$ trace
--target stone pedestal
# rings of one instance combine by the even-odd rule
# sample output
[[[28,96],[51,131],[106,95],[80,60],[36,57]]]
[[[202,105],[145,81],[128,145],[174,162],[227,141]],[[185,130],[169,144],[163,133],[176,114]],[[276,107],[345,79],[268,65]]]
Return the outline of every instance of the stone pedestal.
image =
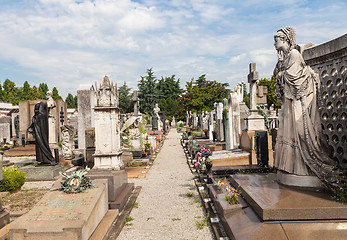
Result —
[[[258,110],[255,111],[257,112],[252,112],[250,109],[251,115],[246,119],[247,124],[246,128],[249,130],[266,130],[265,127],[264,117],[258,115]]]
[[[122,209],[131,193],[134,187],[134,184],[128,184],[128,174],[123,170],[118,171],[112,170],[107,170],[93,169],[88,172],[87,176],[91,179],[106,179],[108,183],[108,203],[110,209]]]
[[[60,165],[50,166],[44,166],[30,165],[18,169],[18,171],[21,171],[25,173],[26,182],[27,181],[49,181],[56,180],[59,175],[59,172],[63,172],[64,168]]]
[[[107,180],[98,179],[93,182],[98,187],[76,194],[69,194],[59,191],[48,192],[29,212],[12,222],[9,231],[10,239],[27,240],[41,239],[58,240],[64,239],[75,240],[88,240],[108,210],[107,197],[108,199],[107,184]]]
[[[279,170],[277,172],[277,181],[282,184],[285,185],[298,187],[309,188],[324,188],[324,187],[321,180],[318,177],[314,176],[302,176],[293,174],[289,174]]]

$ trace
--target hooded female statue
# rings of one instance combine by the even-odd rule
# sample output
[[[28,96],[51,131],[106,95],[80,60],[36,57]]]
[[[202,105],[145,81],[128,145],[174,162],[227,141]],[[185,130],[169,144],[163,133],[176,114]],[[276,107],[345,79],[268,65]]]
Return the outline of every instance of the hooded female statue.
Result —
[[[40,165],[54,165],[56,164],[51,152],[49,145],[48,138],[48,111],[47,102],[42,101],[42,102],[35,104],[34,115],[32,119],[32,123],[28,129],[29,132],[34,135],[35,139],[36,162],[40,162]]]
[[[325,178],[332,183],[339,172],[333,168],[337,163],[329,157],[323,147],[325,147],[320,140],[322,139],[320,117],[318,110],[318,101],[317,97],[320,83],[318,75],[306,64],[301,54],[296,48],[296,39],[295,30],[289,26],[278,30],[274,37],[274,44],[277,51],[278,61],[274,71],[277,86],[276,95],[281,107],[279,114],[279,126],[275,149],[275,167],[280,170],[293,174],[306,176],[315,175],[321,178]]]

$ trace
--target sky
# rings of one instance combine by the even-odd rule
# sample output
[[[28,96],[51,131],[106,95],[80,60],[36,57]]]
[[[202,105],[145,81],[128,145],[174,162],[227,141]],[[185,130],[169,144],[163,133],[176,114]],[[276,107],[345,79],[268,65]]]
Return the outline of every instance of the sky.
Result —
[[[320,44],[338,37],[347,33],[347,0],[319,0],[315,1],[297,0],[280,1],[276,0],[174,0],[170,1],[156,0],[81,0],[77,1],[67,0],[0,0],[0,84],[8,78],[21,88],[26,80],[32,86],[43,82],[47,83],[49,88],[57,87],[64,100],[68,93],[75,95],[80,85],[101,83],[105,74],[120,87],[125,82],[133,90],[137,90],[137,83],[149,68],[153,69],[154,75],[158,78],[175,75],[184,89],[186,82],[205,74],[207,79],[229,84],[232,89],[239,82],[246,82],[249,71],[249,63],[256,62],[260,78],[270,78],[278,57],[273,45],[273,36],[281,27],[292,26],[296,31],[297,44],[313,43]]]

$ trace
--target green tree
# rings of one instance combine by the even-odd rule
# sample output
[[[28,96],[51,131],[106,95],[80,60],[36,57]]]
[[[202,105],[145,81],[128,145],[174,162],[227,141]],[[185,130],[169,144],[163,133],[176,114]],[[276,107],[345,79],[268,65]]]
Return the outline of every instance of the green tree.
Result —
[[[124,84],[118,88],[119,98],[119,107],[121,108],[121,112],[124,113],[129,113],[133,111],[133,106],[132,95],[130,92],[131,90],[126,83],[125,81]]]
[[[75,100],[74,96],[70,93],[69,92],[65,100],[65,101],[67,105],[67,108],[77,108],[77,102],[75,102]]]
[[[31,95],[33,100],[40,99],[40,96],[38,88],[34,85],[31,89]]]
[[[39,86],[38,91],[39,95],[39,99],[46,99],[46,92],[50,90],[49,89],[46,83],[40,83]]]
[[[32,91],[30,85],[26,80],[23,85],[23,88],[21,89],[20,100],[22,101],[26,100],[30,100],[34,99],[32,97]]]
[[[165,117],[171,121],[173,116],[177,117],[180,108],[179,99],[184,91],[180,86],[180,79],[176,80],[175,79],[175,75],[170,76],[172,77],[160,77],[162,78],[158,81],[157,88],[158,98],[159,102],[159,106],[162,111],[165,111]]]
[[[0,82],[0,101],[5,101],[4,98],[4,93],[5,95],[3,88],[2,90],[2,86]]]
[[[214,102],[222,102],[222,100],[228,96],[230,90],[226,88],[230,85],[227,83],[220,83],[216,81],[210,81],[206,80],[206,75],[201,75],[197,81],[194,81],[194,78],[189,82],[186,83],[186,92],[182,95],[181,102],[182,106],[180,114],[180,117],[183,117],[185,111],[190,111],[199,113],[203,110],[211,111],[214,107]]]
[[[53,96],[52,96],[54,100],[61,99],[63,98],[60,96],[56,87],[53,87],[52,92]]]
[[[260,86],[267,86],[267,106],[269,109],[272,104],[274,107],[274,109],[278,109],[280,106],[280,105],[277,100],[278,99],[274,97],[275,93],[275,89],[276,89],[275,85],[275,81],[276,81],[275,77],[272,75],[270,80],[269,80],[265,78],[260,79],[257,85]]]
[[[7,78],[4,82],[3,86],[4,88],[4,100],[13,104],[18,105],[18,104],[20,100],[18,94],[18,88],[17,88],[15,83],[8,79]]]
[[[154,74],[151,67],[150,69],[147,69],[146,74],[147,72],[147,76],[141,76],[141,80],[139,81],[138,86],[139,91],[138,94],[139,104],[139,108],[140,112],[145,113],[151,113],[156,104],[158,100],[157,85],[157,79],[154,75]]]

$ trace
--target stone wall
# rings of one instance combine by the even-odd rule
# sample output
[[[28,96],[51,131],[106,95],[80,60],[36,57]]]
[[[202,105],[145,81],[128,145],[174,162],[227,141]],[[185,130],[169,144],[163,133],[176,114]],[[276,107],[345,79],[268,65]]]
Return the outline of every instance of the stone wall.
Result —
[[[333,153],[333,157],[337,159],[341,165],[347,168],[347,86],[347,34],[330,41],[307,49],[303,51],[303,56],[306,62],[319,76],[321,83],[321,87],[320,91],[321,101],[320,112],[322,120],[323,133],[327,140],[330,148]]]

